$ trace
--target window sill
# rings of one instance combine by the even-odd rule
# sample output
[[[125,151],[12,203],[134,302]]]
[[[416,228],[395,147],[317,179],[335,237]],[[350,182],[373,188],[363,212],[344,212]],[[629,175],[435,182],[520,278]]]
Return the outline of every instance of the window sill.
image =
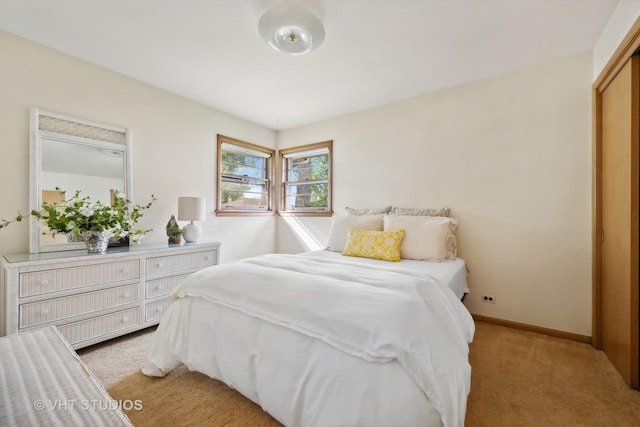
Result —
[[[281,216],[298,216],[300,217],[305,216],[310,217],[308,216],[319,217],[330,217],[333,215],[333,211],[313,212],[308,212],[299,211],[301,212],[291,211],[278,211],[278,215]]]
[[[230,211],[227,210],[223,211],[216,211],[216,216],[222,217],[225,216],[274,216],[276,212],[272,211],[259,211],[261,212],[253,211]]]

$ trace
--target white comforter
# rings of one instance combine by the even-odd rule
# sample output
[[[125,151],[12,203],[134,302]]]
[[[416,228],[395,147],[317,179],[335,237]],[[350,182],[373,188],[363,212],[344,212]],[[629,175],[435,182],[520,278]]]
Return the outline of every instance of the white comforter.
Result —
[[[300,255],[263,255],[206,269],[192,275],[181,284],[174,294],[175,302],[162,320],[143,371],[146,375],[163,376],[179,364],[202,365],[207,357],[197,352],[207,352],[207,346],[195,346],[185,337],[187,328],[198,328],[198,319],[189,319],[188,310],[179,308],[201,300],[297,332],[292,337],[300,335],[322,341],[342,353],[366,361],[367,365],[397,362],[437,411],[444,426],[463,426],[467,397],[470,387],[470,367],[468,363],[468,345],[474,334],[474,324],[468,311],[450,290],[412,272],[383,263],[384,267],[363,266],[348,259],[338,261]],[[324,419],[306,414],[298,407],[283,415],[282,408],[270,408],[268,394],[286,390],[290,401],[301,401],[288,384],[260,385],[262,392],[257,387],[227,382],[257,402],[286,425],[314,424],[307,421]],[[230,377],[220,371],[221,360],[209,360],[214,366],[207,373],[225,380]],[[315,390],[299,389],[298,393],[311,394]],[[344,398],[348,399],[350,391],[346,388]],[[285,398],[275,398],[279,406]],[[340,414],[332,414],[333,419],[340,419]],[[269,381],[278,381],[275,374]]]

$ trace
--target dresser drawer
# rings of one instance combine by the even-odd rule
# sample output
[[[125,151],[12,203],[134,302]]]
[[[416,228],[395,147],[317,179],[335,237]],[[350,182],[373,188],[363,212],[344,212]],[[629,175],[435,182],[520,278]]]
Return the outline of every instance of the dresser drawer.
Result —
[[[61,269],[56,269],[24,273],[20,274],[19,296],[24,297],[37,295],[59,291],[115,282],[136,279],[140,277],[140,262],[137,260],[129,260],[110,263],[97,264]]]
[[[20,305],[19,322],[19,327],[22,329],[44,323],[56,321],[75,316],[128,304],[135,303],[139,300],[138,291],[139,287],[138,283],[124,286],[102,290],[78,294],[60,298]]]
[[[163,296],[167,296],[171,294],[173,290],[177,287],[180,282],[190,275],[185,273],[184,275],[172,276],[160,279],[151,280],[146,282],[145,289],[145,298],[148,299]]]
[[[137,325],[140,321],[139,316],[139,306],[129,309],[65,325],[57,327],[71,345],[108,334]]]
[[[158,275],[192,269],[202,268],[208,266],[214,265],[217,261],[216,250],[206,251],[149,258],[146,262],[146,274],[149,276]]]
[[[145,304],[145,322],[161,318],[165,313],[168,309],[171,303],[171,302],[168,298],[167,300],[163,300],[155,302]]]

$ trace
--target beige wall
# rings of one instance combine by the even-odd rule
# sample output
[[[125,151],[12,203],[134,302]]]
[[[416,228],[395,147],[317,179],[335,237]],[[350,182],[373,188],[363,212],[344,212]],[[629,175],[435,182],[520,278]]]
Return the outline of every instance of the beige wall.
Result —
[[[590,86],[592,78],[592,59],[589,53],[546,65],[278,133],[160,90],[105,69],[0,31],[0,51],[4,55],[0,72],[0,142],[2,151],[0,219],[28,212],[28,109],[32,106],[113,125],[129,127],[133,135],[134,202],[144,202],[150,193],[158,195],[158,202],[142,221],[140,226],[156,228],[145,243],[165,242],[164,227],[169,216],[177,211],[177,196],[204,195],[212,212],[215,201],[215,144],[217,132],[269,147],[285,147],[334,139],[334,206],[341,214],[346,206],[361,207],[391,204],[414,207],[450,206],[461,223],[459,231],[460,255],[469,261],[472,294],[465,301],[471,312],[560,330],[589,335],[591,316],[590,242]],[[326,242],[330,220],[326,218],[287,220],[274,218],[218,218],[210,213],[203,224],[205,239],[222,241],[223,262],[270,251],[293,252],[320,247]],[[28,251],[27,223],[0,230],[0,254]],[[495,296],[495,306],[479,302],[481,293]]]
[[[464,302],[473,313],[585,335],[591,334],[591,213],[590,190],[591,176],[590,87],[592,79],[592,58],[588,53],[550,64],[418,97],[303,127],[279,132],[278,148],[334,139],[334,210],[342,215],[345,207],[379,207],[390,204],[406,207],[426,208],[451,207],[453,216],[461,220],[458,235],[460,255],[468,261],[471,293]],[[283,218],[278,218],[278,251],[296,252],[313,247],[313,241],[326,242],[330,222],[329,218],[299,219],[294,228]],[[493,305],[480,302],[481,294],[493,295],[497,302]]]
[[[51,111],[103,123],[130,128],[133,136],[133,163],[134,203],[144,203],[152,193],[160,199],[140,222],[141,227],[155,228],[143,243],[165,243],[166,239],[164,228],[171,214],[177,214],[177,200],[179,196],[206,196],[209,214],[203,223],[204,239],[222,241],[222,260],[226,261],[275,250],[275,221],[273,217],[251,218],[217,218],[212,213],[215,207],[215,163],[216,137],[218,133],[274,148],[277,134],[270,130],[139,82],[108,70],[4,32],[0,30],[0,48],[2,65],[0,69],[0,142],[2,150],[2,166],[0,170],[0,218],[14,218],[18,210],[26,214],[29,209],[29,146],[28,131],[29,107],[38,107]],[[0,254],[28,252],[28,224],[24,222],[0,230]]]

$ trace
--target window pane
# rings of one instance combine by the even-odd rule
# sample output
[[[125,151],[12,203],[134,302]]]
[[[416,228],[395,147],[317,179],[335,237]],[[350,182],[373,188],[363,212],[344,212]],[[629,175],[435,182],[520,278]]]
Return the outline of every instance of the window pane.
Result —
[[[327,181],[322,183],[306,184],[288,184],[286,194],[286,208],[290,210],[298,208],[328,208],[328,185]]]
[[[332,141],[323,142],[285,149],[280,152],[281,163],[282,190],[283,195],[280,208],[283,211],[297,211],[301,214],[323,216],[331,213],[331,197],[332,191],[331,187],[332,159]]]
[[[288,174],[287,181],[298,181],[324,179],[327,179],[329,174],[328,155],[325,154],[317,156],[287,159],[288,163]]]
[[[221,155],[222,157],[222,173],[227,173],[242,176],[247,176],[255,178],[265,178],[266,174],[266,163],[264,158],[252,156],[245,154],[236,153],[224,150]]]
[[[268,206],[268,194],[267,189],[268,185],[266,181],[262,182],[255,180],[244,180],[231,177],[223,177],[221,187],[222,208],[235,209],[266,209]]]
[[[273,213],[273,187],[272,182],[275,151],[265,147],[223,136],[218,134],[218,151],[217,172],[219,185],[217,189],[217,212],[221,215],[249,215],[253,212],[262,214]]]

